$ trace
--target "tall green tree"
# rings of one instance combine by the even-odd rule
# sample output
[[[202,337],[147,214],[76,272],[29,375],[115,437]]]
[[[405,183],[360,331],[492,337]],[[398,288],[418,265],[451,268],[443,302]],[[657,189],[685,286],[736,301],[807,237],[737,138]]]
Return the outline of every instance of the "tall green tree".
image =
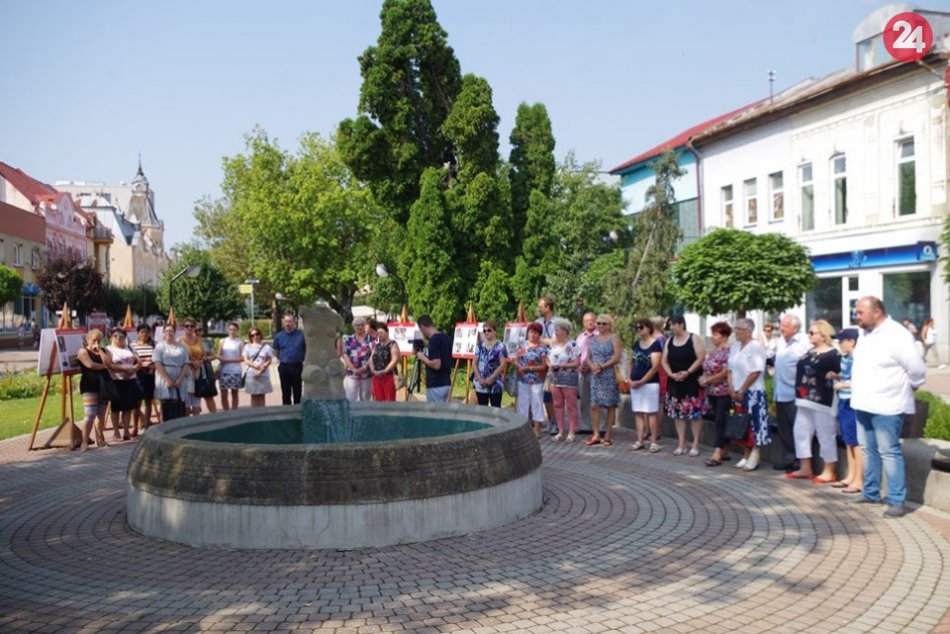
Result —
[[[102,275],[96,271],[93,263],[85,261],[75,250],[68,250],[64,253],[48,256],[37,274],[38,285],[43,289],[43,302],[51,312],[62,309],[65,302],[81,318],[104,305],[105,293]]]
[[[410,207],[419,197],[421,175],[426,168],[454,164],[454,151],[443,130],[443,126],[462,87],[460,66],[431,5],[428,0],[385,0],[380,15],[382,29],[376,45],[368,48],[359,59],[363,81],[360,92],[359,117],[342,121],[338,130],[338,143],[343,159],[361,181],[367,182],[378,200],[401,225],[407,223]]]
[[[20,297],[23,289],[23,278],[17,271],[5,265],[0,264],[0,308]]]
[[[423,174],[420,198],[412,205],[408,227],[408,248],[403,252],[402,269],[407,271],[406,282],[410,309],[414,315],[429,314],[440,328],[446,329],[465,314],[459,302],[461,282],[455,264],[454,244],[447,205],[442,185],[445,172],[430,167]]]
[[[646,191],[646,206],[636,217],[635,235],[637,241],[628,256],[626,265],[617,277],[613,292],[613,303],[620,318],[619,331],[626,340],[633,337],[633,323],[638,317],[665,314],[673,307],[675,292],[670,274],[671,266],[682,231],[677,221],[673,183],[686,172],[678,164],[678,154],[670,149],[652,163],[656,181]]]
[[[817,282],[807,249],[786,236],[774,233],[756,234],[736,229],[718,229],[682,249],[671,273],[677,289],[677,298],[688,309],[703,315],[711,315],[735,312],[741,317],[750,309],[778,313],[801,303],[803,297]]]
[[[372,273],[375,263],[370,261],[370,244],[380,213],[368,189],[356,180],[340,157],[334,144],[313,133],[303,134],[297,154],[290,155],[258,128],[246,140],[247,152],[225,160],[224,192],[231,205],[222,218],[212,216],[213,221],[226,227],[228,245],[217,244],[217,253],[236,253],[242,249],[246,276],[261,280],[262,290],[268,293],[280,293],[298,304],[308,304],[323,299],[348,322],[351,318],[354,296]]]
[[[554,184],[557,166],[554,154],[555,140],[550,119],[546,107],[539,102],[532,105],[522,102],[518,107],[514,127],[510,136],[510,173],[513,226],[517,228],[515,239],[515,248],[520,249],[525,233],[531,192],[536,191],[545,197],[550,197]]]
[[[171,306],[169,292],[173,293],[175,316],[179,321],[187,316],[192,316],[204,323],[208,320],[227,320],[239,314],[242,310],[242,302],[236,285],[225,277],[222,271],[213,264],[209,251],[194,244],[180,245],[178,261],[164,271],[160,283],[157,300],[159,307],[163,314],[167,315]],[[171,279],[189,265],[200,265],[200,271],[196,277],[182,276],[175,281],[173,292],[171,288]]]

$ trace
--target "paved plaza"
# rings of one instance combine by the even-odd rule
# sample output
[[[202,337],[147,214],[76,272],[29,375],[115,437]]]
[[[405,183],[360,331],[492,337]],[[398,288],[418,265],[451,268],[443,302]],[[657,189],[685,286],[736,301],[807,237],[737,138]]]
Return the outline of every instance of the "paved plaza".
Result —
[[[67,632],[251,631],[412,632],[652,632],[911,632],[950,631],[950,516],[922,507],[901,520],[883,520],[881,507],[849,504],[849,496],[808,483],[786,481],[767,468],[744,474],[729,467],[707,468],[700,459],[628,452],[630,432],[623,429],[611,449],[543,440],[544,506],[537,515],[496,530],[421,544],[348,551],[266,551],[200,550],[142,537],[125,526],[123,477],[135,441],[83,454],[57,449],[26,453],[24,437],[0,442],[0,631]]]

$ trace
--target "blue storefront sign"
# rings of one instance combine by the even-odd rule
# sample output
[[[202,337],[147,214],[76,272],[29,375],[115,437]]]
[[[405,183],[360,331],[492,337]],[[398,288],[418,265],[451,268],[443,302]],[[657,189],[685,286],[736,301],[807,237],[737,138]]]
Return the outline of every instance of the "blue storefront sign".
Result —
[[[933,262],[937,261],[937,246],[935,242],[918,242],[913,244],[865,250],[856,250],[848,252],[815,256],[811,258],[813,267],[816,273],[846,270],[852,270]]]

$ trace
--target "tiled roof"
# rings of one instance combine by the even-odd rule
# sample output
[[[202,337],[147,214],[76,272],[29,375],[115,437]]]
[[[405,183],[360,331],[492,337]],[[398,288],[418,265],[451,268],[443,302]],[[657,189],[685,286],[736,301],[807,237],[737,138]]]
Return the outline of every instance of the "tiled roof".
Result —
[[[630,167],[661,155],[664,151],[685,146],[689,139],[708,129],[732,118],[761,103],[760,100],[696,125],[682,132],[670,139],[640,154],[610,170],[610,174],[616,174]]]
[[[35,179],[18,168],[14,168],[0,161],[0,175],[7,181],[34,205],[44,201],[49,202],[54,201],[58,191],[51,186]]]

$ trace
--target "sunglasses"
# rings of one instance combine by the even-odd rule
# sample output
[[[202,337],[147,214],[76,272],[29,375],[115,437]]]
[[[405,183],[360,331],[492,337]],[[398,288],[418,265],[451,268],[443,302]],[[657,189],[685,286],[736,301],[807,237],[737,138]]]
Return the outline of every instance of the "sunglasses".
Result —
[[[646,329],[646,326],[641,324],[639,325],[637,325],[636,328],[637,330],[641,330]]]
[[[822,334],[818,331],[809,330],[808,333],[810,335],[815,335]]]
[[[494,329],[492,328],[483,328],[483,332],[494,332]]]
[[[597,324],[595,325],[602,326],[609,325],[609,322],[599,321],[595,323]]]
[[[248,334],[251,337],[261,336],[261,333],[259,332],[252,332]]]
[[[186,329],[193,329],[196,327],[193,325],[189,324],[185,324],[184,327]]]

